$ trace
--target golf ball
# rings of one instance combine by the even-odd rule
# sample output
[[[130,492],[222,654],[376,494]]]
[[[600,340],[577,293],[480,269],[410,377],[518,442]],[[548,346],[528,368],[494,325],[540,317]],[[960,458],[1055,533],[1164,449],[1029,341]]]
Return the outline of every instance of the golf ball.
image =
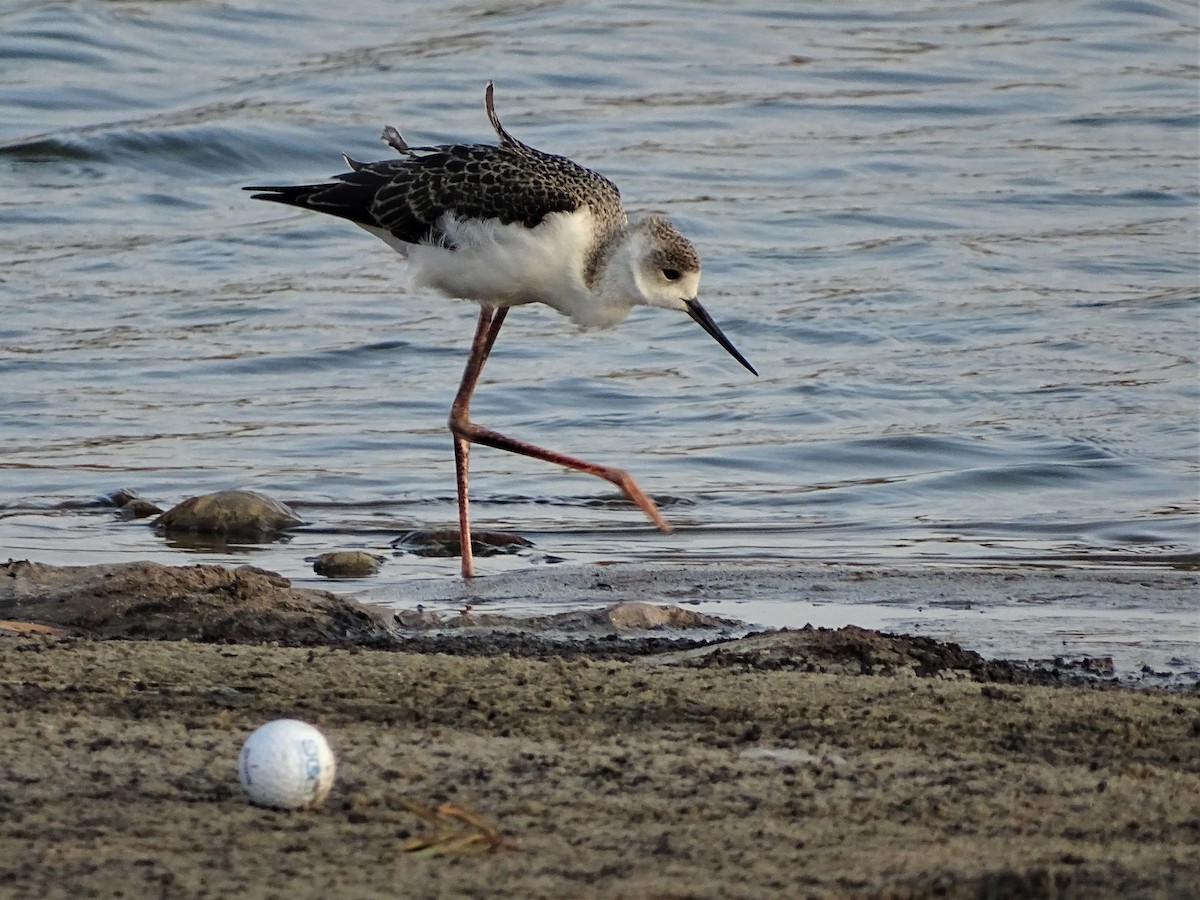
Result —
[[[334,756],[323,734],[313,726],[300,720],[282,719],[270,722],[258,728],[246,740],[240,753],[239,774],[242,787],[250,801],[255,805],[285,809],[311,809],[321,805],[334,784],[336,765]]]

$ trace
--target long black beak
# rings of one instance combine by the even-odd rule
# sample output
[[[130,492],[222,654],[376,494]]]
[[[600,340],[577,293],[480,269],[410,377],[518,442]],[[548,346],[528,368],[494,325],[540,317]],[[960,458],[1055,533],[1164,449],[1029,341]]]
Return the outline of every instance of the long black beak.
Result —
[[[729,340],[697,299],[685,300],[688,314],[697,323],[740,363],[753,374],[757,376],[757,372],[754,368],[742,355]]]

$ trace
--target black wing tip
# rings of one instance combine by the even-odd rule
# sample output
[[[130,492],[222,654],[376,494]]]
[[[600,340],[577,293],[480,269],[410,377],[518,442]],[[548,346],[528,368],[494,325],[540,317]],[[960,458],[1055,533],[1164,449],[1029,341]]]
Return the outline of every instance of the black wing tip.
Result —
[[[248,191],[254,191],[258,193],[252,194],[250,199],[272,201],[285,203],[289,203],[288,189],[283,187],[267,186],[244,186],[241,190]]]

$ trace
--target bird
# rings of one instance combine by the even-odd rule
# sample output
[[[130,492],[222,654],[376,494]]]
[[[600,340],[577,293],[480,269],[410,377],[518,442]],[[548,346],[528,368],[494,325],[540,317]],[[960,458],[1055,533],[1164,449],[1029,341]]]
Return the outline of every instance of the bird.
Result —
[[[585,327],[612,327],[622,322],[636,305],[683,311],[753,375],[759,374],[730,341],[698,300],[701,263],[696,249],[665,216],[649,215],[630,221],[614,182],[562,156],[542,152],[514,138],[502,125],[494,107],[494,84],[485,86],[485,109],[498,143],[410,146],[395,127],[387,126],[381,137],[400,157],[366,164],[343,154],[348,171],[316,184],[246,186],[254,198],[327,214],[356,223],[407,258],[412,284],[479,304],[480,310],[467,361],[448,421],[454,445],[462,578],[475,578],[468,491],[470,446],[478,444],[527,456],[606,479],[620,489],[665,534],[672,530],[655,503],[625,470],[573,457],[500,434],[470,420],[470,401],[508,311],[514,306],[541,302]]]

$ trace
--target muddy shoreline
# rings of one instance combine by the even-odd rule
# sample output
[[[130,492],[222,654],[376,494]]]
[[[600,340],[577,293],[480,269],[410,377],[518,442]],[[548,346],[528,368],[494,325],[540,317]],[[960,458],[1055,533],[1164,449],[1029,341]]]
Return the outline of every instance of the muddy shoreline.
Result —
[[[0,575],[0,619],[45,621],[67,633],[0,628],[0,843],[0,896],[418,897],[1191,897],[1200,878],[1200,693],[1089,683],[1059,675],[1055,684],[1014,677],[1017,668],[930,641],[899,641],[869,630],[771,634],[715,643],[651,633],[621,656],[585,650],[625,640],[593,635],[561,654],[532,632],[472,651],[480,631],[431,634],[425,643],[371,644],[385,612],[347,618],[313,591],[297,596],[284,579],[260,573],[109,572],[93,579],[82,597],[63,571],[13,573],[11,564]],[[325,730],[339,757],[339,780],[327,805],[312,813],[281,813],[250,807],[241,796],[234,765],[242,739],[262,722],[287,715],[307,719]],[[448,803],[476,812],[517,848],[478,853],[403,853],[405,843],[431,828],[410,806]],[[92,632],[192,628],[188,639],[101,639],[64,620],[88,616]],[[325,630],[325,638],[282,647],[284,628]]]

